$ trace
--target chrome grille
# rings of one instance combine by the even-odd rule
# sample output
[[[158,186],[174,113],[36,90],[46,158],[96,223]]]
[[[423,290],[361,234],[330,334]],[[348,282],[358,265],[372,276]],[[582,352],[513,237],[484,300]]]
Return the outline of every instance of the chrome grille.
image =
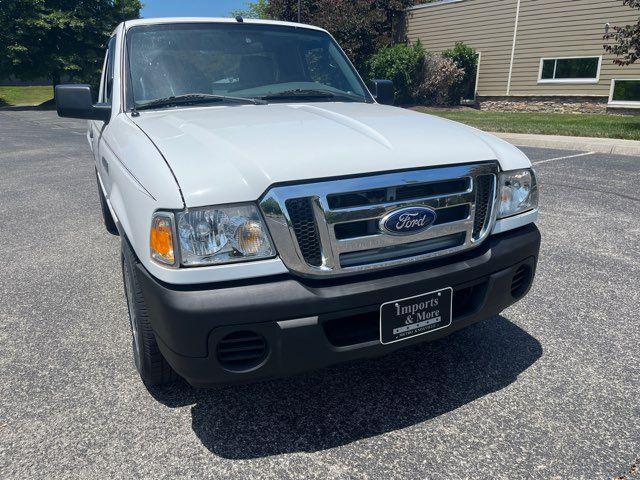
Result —
[[[260,205],[281,258],[289,269],[304,276],[319,277],[345,275],[395,266],[460,252],[482,242],[495,222],[496,176],[499,168],[495,161],[477,164],[433,168],[287,186],[278,186],[269,190],[261,200]],[[436,211],[436,220],[430,228],[410,235],[387,235],[379,229],[379,220],[393,210],[411,206],[426,206]]]

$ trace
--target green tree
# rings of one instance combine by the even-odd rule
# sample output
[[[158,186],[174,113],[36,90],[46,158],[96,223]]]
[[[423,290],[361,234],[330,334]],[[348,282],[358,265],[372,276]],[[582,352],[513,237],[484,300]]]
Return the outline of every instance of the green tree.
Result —
[[[394,34],[403,21],[402,17],[405,8],[413,4],[413,0],[301,0],[301,22],[316,25],[329,31],[336,39],[359,70],[365,72],[368,59],[382,47],[392,45]],[[276,19],[290,21],[297,21],[297,14],[298,0],[269,0],[268,15]]]
[[[270,19],[268,8],[269,9],[269,0],[258,0],[254,2],[246,2],[246,8],[238,10],[233,11],[232,14],[234,16],[240,16],[245,18],[264,19]]]
[[[388,79],[393,81],[395,99],[397,103],[404,104],[411,102],[413,91],[417,82],[419,82],[420,73],[425,59],[425,52],[419,41],[412,45],[400,44],[381,48],[377,53],[373,55],[369,62],[368,77],[373,78]]]
[[[477,68],[477,54],[475,49],[466,44],[458,41],[453,48],[442,52],[442,57],[451,59],[457,67],[461,69],[464,73],[461,79],[453,85],[450,94],[451,98],[459,101],[461,98],[470,99],[474,98],[475,83]]]
[[[634,24],[623,26],[613,26],[604,36],[604,40],[613,40],[613,43],[604,44],[604,50],[619,57],[614,60],[617,65],[626,66],[635,63],[640,57],[640,12],[638,16],[638,21]],[[629,6],[631,8],[640,10],[640,0],[622,0],[623,5]]]
[[[106,42],[116,25],[124,19],[138,18],[143,4],[138,0],[0,0],[0,77],[11,75],[26,80],[42,77],[49,78],[55,86],[65,76],[82,81],[96,83],[102,64]]]

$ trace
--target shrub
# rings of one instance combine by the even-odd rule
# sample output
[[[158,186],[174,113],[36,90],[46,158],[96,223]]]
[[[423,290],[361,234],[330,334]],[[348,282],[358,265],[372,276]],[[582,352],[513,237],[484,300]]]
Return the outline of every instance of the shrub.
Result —
[[[452,59],[433,54],[426,54],[423,61],[416,84],[413,89],[412,94],[414,100],[425,105],[434,105],[439,106],[457,104],[459,101],[459,97],[452,97],[451,93],[454,86],[460,82],[465,72],[457,66]]]
[[[399,44],[389,47],[385,47],[380,50],[370,59],[368,67],[368,76],[371,80],[375,78],[392,80],[394,85],[394,91],[396,103],[407,103],[412,101],[413,92],[416,85],[416,81],[420,79],[420,74],[425,58],[425,51],[418,41],[414,45]]]
[[[452,100],[458,102],[461,98],[470,99],[474,98],[475,82],[477,67],[477,52],[471,47],[459,41],[452,49],[447,50],[442,53],[443,57],[453,60],[457,67],[464,71],[463,77],[457,83],[453,85],[450,93]]]

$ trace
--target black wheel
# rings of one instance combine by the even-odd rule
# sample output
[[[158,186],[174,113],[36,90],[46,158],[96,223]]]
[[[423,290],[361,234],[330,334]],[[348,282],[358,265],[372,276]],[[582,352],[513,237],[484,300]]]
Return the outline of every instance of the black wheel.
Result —
[[[104,225],[106,229],[110,234],[115,235],[119,235],[117,228],[107,204],[96,171],[96,180],[97,184],[102,216]]]
[[[123,238],[122,245],[122,264],[124,287],[128,308],[132,337],[134,363],[145,385],[149,387],[169,384],[174,382],[179,377],[164,358],[158,347],[156,339],[149,320],[148,310],[141,291],[135,268],[136,259],[135,255],[127,241]]]

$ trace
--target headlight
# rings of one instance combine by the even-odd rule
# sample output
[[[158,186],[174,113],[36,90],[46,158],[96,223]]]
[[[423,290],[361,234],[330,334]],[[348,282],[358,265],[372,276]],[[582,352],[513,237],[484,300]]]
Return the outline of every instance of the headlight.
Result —
[[[253,259],[272,257],[275,253],[260,214],[256,206],[249,204],[232,206],[199,208],[177,213],[177,227],[182,265],[189,266],[208,265],[235,262]]]
[[[534,209],[538,207],[538,192],[536,180],[533,170],[529,169],[525,170],[517,170],[504,172],[500,174],[500,202],[498,214],[498,218],[503,218],[525,212]]]
[[[209,207],[189,209],[175,214],[175,229],[180,255],[180,264],[184,266],[199,266],[220,264],[272,257],[276,254],[256,205],[245,204],[231,206]],[[152,224],[152,258],[162,261],[153,249],[154,229]],[[161,213],[159,218],[165,220],[170,217],[173,222],[172,215]]]

